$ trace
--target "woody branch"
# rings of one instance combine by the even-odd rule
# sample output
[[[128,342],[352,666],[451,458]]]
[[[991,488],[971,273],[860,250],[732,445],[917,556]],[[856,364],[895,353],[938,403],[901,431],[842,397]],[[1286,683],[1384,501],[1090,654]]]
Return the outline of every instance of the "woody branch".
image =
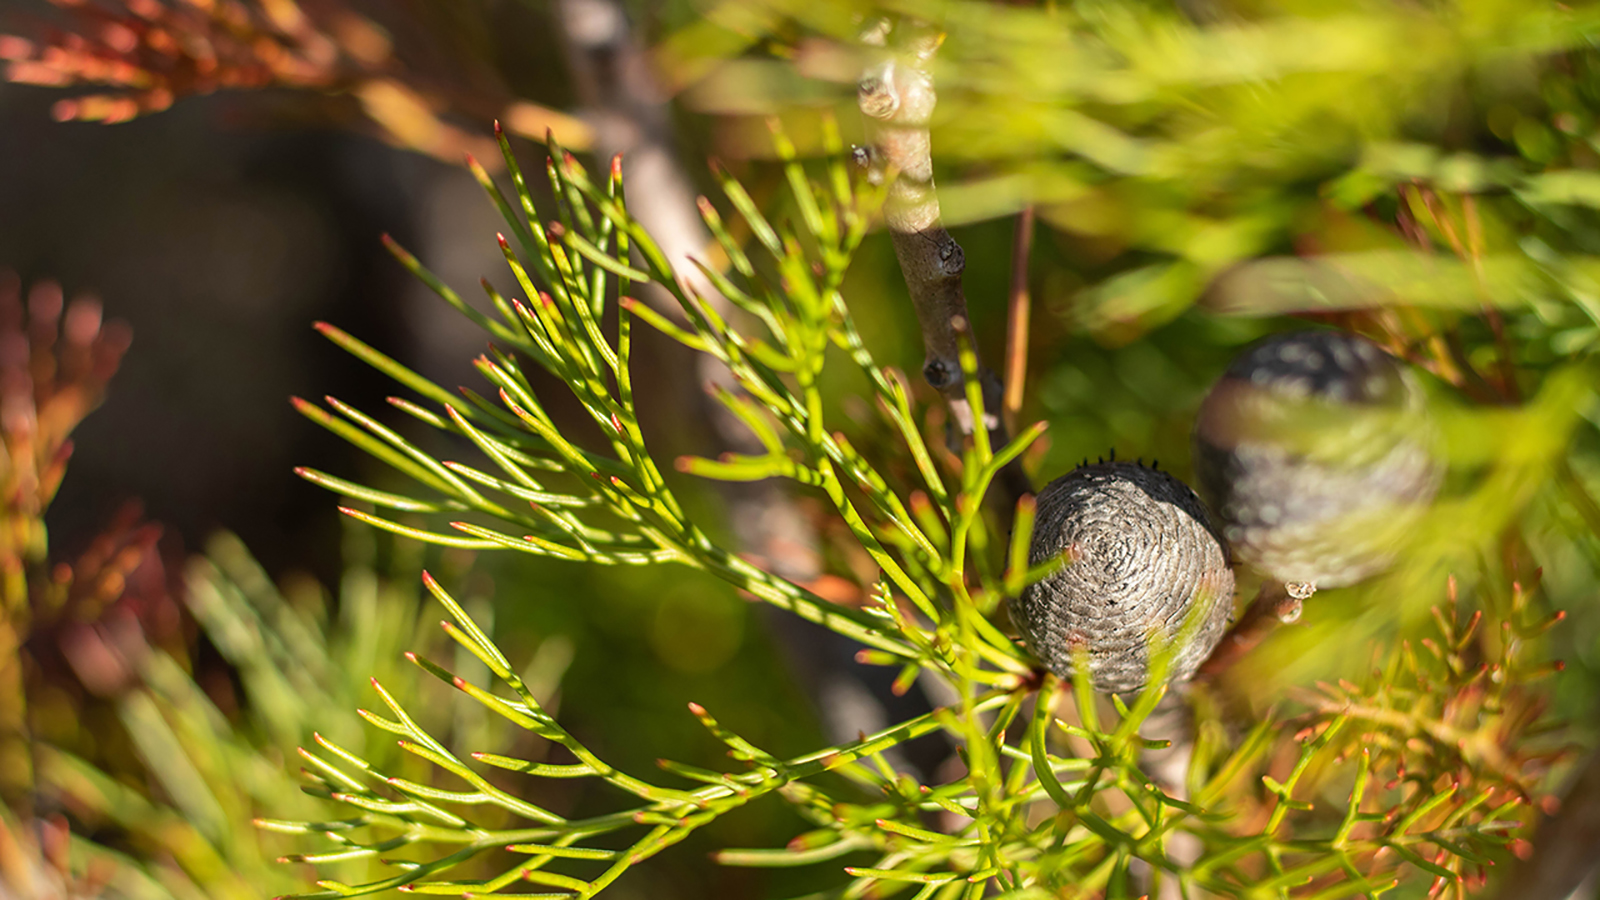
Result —
[[[925,353],[923,373],[928,383],[944,395],[962,433],[970,434],[975,426],[965,396],[959,357],[961,334],[970,320],[963,286],[964,252],[941,223],[940,207],[934,185],[929,124],[937,100],[931,72],[932,60],[943,38],[936,30],[915,23],[902,24],[896,31],[897,47],[889,49],[890,26],[884,21],[862,37],[865,44],[882,50],[877,60],[869,66],[858,85],[858,103],[868,125],[870,177],[890,179],[883,215],[919,322]],[[980,370],[984,383],[985,427],[1001,437],[999,381],[986,370]]]

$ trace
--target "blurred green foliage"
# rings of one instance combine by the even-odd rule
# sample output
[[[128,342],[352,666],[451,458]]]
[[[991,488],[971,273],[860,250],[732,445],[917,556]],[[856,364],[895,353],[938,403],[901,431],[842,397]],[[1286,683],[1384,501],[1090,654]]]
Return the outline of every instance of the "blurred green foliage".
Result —
[[[1250,340],[1304,318],[1362,331],[1427,373],[1451,479],[1402,566],[1367,585],[1319,594],[1300,624],[1263,645],[1218,690],[1257,721],[1320,708],[1290,689],[1344,678],[1384,696],[1411,689],[1398,672],[1370,684],[1373,654],[1437,636],[1432,615],[1452,577],[1462,605],[1528,629],[1529,679],[1553,657],[1567,661],[1562,677],[1530,682],[1578,743],[1592,744],[1600,675],[1600,412],[1593,389],[1600,331],[1600,95],[1600,5],[1496,0],[1445,2],[1249,2],[868,3],[857,0],[724,0],[640,7],[662,29],[657,56],[701,143],[726,157],[774,222],[800,216],[760,119],[778,115],[806,152],[819,152],[825,115],[852,127],[861,24],[878,15],[925,17],[946,33],[934,73],[941,99],[931,127],[945,213],[967,251],[975,333],[986,360],[1000,359],[1011,214],[1033,205],[1043,225],[1028,275],[1037,306],[1024,419],[1050,422],[1049,444],[1026,459],[1038,484],[1087,456],[1153,457],[1186,476],[1192,414],[1210,382]],[[372,701],[365,680],[375,674],[433,735],[462,735],[467,749],[497,747],[486,715],[400,666],[399,650],[438,645],[400,563],[382,588],[359,553],[331,614],[310,599],[284,601],[228,546],[192,572],[193,608],[239,683],[240,702],[224,716],[182,675],[192,664],[157,651],[118,713],[138,756],[132,788],[52,750],[42,758],[85,826],[122,829],[104,842],[135,855],[174,855],[183,877],[155,881],[178,896],[295,884],[237,824],[269,804],[275,816],[310,815],[281,797],[288,776],[265,768],[321,727],[337,742],[421,783],[425,767],[355,725],[347,710]],[[491,608],[514,662],[573,653],[559,719],[624,772],[648,772],[661,755],[712,768],[717,749],[680,708],[701,701],[753,743],[785,759],[822,745],[751,607],[709,576],[542,561],[497,564],[493,607],[481,582],[467,611],[482,625]],[[877,358],[915,372],[919,345],[886,238],[866,237],[839,289]],[[834,880],[766,881],[696,866],[697,853],[653,859],[616,889],[651,896],[788,895]],[[848,395],[871,390],[837,347],[818,377],[829,421],[845,421],[864,450],[891,452],[884,425]],[[784,814],[756,804],[711,827],[698,848],[781,844],[798,826]],[[692,518],[720,541],[716,499],[667,471]],[[267,652],[286,626],[327,657],[325,671],[302,671],[299,655]],[[1350,777],[1313,770],[1309,796],[1338,810],[1349,797]],[[582,794],[552,805],[575,817],[599,813],[608,797]],[[150,841],[152,815],[194,822],[166,841]],[[659,457],[721,450],[679,433]],[[1564,609],[1562,625],[1532,637],[1533,623]],[[906,459],[875,459],[887,472],[915,475]],[[253,777],[205,768],[220,755]],[[217,873],[216,858],[243,875],[243,885]],[[1563,770],[1535,769],[1549,789]]]

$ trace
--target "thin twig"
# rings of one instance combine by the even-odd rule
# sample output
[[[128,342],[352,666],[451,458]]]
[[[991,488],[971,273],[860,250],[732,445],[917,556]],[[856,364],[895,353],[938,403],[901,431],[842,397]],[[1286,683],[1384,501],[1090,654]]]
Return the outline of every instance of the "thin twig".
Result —
[[[1514,358],[1506,332],[1503,317],[1489,294],[1483,264],[1484,243],[1482,226],[1475,199],[1472,194],[1464,194],[1461,199],[1467,235],[1467,248],[1477,281],[1484,295],[1484,313],[1496,343],[1504,394],[1513,402],[1521,402],[1520,388],[1517,381]]]
[[[1471,267],[1485,317],[1495,341],[1497,352],[1500,383],[1499,392],[1506,400],[1513,402],[1520,400],[1511,351],[1505,331],[1503,318],[1494,304],[1492,294],[1489,290],[1482,260],[1482,231],[1475,204],[1470,194],[1462,196],[1462,206],[1468,240],[1463,242],[1443,202],[1434,190],[1427,188],[1415,188],[1416,194],[1423,202],[1441,233],[1457,256]]]
[[[1394,305],[1393,309],[1408,320],[1408,328],[1429,349],[1430,357],[1425,358],[1408,353],[1404,356],[1448,383],[1459,386],[1464,384],[1464,379],[1442,335],[1435,331],[1418,309],[1407,305]],[[1403,237],[1424,255],[1432,255],[1434,248],[1433,243],[1422,223],[1418,220],[1414,206],[1418,204],[1427,209],[1427,199],[1416,185],[1400,185],[1399,192],[1402,201],[1396,213],[1396,225]]]
[[[629,212],[648,230],[680,275],[723,316],[737,319],[737,312],[689,259],[703,256],[712,238],[696,212],[695,191],[674,150],[674,132],[665,94],[620,0],[560,0],[554,9],[585,120],[593,128],[595,154],[603,160],[621,154]],[[770,617],[773,634],[793,658],[809,688],[828,732],[841,738],[876,730],[888,719],[886,710],[904,701],[890,694],[887,684],[868,683],[860,676],[866,667],[839,664],[859,649],[855,643],[790,616]],[[779,479],[747,483],[719,482],[733,534],[737,535],[742,555],[763,569],[809,589],[817,587],[826,579],[816,528]],[[695,411],[724,448],[740,454],[764,452],[753,433],[722,405],[696,390]],[[695,361],[697,382],[737,391],[739,386],[726,366],[709,355],[699,354]],[[682,313],[667,291],[640,285],[641,296],[671,316]]]
[[[942,38],[938,31],[916,24],[906,24],[897,31],[900,46],[867,70],[859,85],[858,101],[869,127],[875,177],[892,177],[884,207],[885,221],[919,321],[925,352],[923,373],[928,383],[945,395],[967,434],[973,429],[965,403],[956,320],[970,320],[962,280],[965,264],[964,251],[941,224],[939,204],[934,184],[928,124],[937,102],[929,67]],[[886,44],[888,27],[879,27],[864,38],[869,44]]]
[[[870,173],[873,178],[892,178],[885,201],[884,218],[918,319],[925,351],[923,378],[944,395],[953,421],[963,435],[971,435],[977,426],[967,400],[960,361],[961,330],[970,319],[963,287],[964,251],[941,224],[940,208],[934,185],[929,122],[937,102],[930,67],[944,36],[925,24],[908,20],[895,27],[883,19],[862,35],[863,43],[884,51],[866,70],[858,86],[858,104],[864,116],[871,145]],[[980,365],[984,421],[992,447],[1004,446],[1008,433],[1000,415],[1005,402],[999,379]],[[998,478],[1002,495],[994,501],[1008,512],[1030,485],[1015,461]]]
[[[1004,420],[1008,428],[1014,429],[1021,407],[1026,376],[1031,305],[1028,281],[1028,267],[1035,222],[1035,209],[1031,205],[1024,208],[1018,215],[1014,237],[1011,265],[1011,285],[1008,303],[1008,322],[1005,373]]]
[[[1280,624],[1297,616],[1302,600],[1291,595],[1282,582],[1269,581],[1262,584],[1258,594],[1244,613],[1225,634],[1215,650],[1197,671],[1196,678],[1202,680],[1214,679],[1233,666],[1264,639]]]
[[[697,214],[694,189],[674,150],[674,131],[665,96],[620,0],[561,0],[555,11],[584,117],[594,129],[596,154],[602,159],[622,155],[629,212],[649,231],[682,278],[724,316],[732,315],[731,307],[690,260],[703,255],[712,238]],[[802,584],[822,574],[815,530],[777,481],[722,485],[734,533],[741,536],[742,550],[759,558],[763,568]],[[707,383],[738,391],[729,369],[708,354],[696,357],[695,405],[719,441],[734,452],[760,452],[760,445],[748,428],[724,407],[697,390]],[[682,314],[666,290],[641,285],[641,295],[670,315]]]
[[[619,0],[560,0],[554,10],[584,119],[593,130],[595,155],[603,161],[622,154],[629,213],[649,231],[676,270],[702,295],[724,303],[688,258],[704,251],[712,238],[696,214],[695,192],[674,151],[674,131],[666,97]]]

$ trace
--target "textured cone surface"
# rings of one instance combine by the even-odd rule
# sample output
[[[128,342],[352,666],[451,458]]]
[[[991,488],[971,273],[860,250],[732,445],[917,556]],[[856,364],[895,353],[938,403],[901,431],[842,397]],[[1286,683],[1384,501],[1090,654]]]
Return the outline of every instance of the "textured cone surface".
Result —
[[[1333,587],[1354,583],[1386,567],[1438,486],[1441,471],[1428,450],[1429,433],[1420,390],[1399,362],[1367,339],[1333,330],[1279,334],[1253,346],[1238,357],[1204,400],[1195,428],[1194,462],[1199,490],[1216,512],[1235,556],[1276,580]]]
[[[1011,614],[1035,653],[1051,671],[1067,679],[1073,676],[1074,645],[1082,643],[1096,691],[1131,692],[1145,687],[1152,649],[1174,643],[1169,680],[1186,681],[1221,639],[1231,609],[1234,581],[1226,552],[1195,493],[1173,476],[1132,463],[1114,462],[1083,466],[1053,481],[1040,493],[1029,559],[1033,566],[1066,553],[1067,565],[1052,576],[1029,587],[1011,605]]]

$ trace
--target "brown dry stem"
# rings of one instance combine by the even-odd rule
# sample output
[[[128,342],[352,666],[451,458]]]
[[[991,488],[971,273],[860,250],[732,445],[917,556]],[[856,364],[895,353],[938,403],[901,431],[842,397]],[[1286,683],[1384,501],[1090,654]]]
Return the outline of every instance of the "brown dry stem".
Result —
[[[1014,237],[1011,265],[1011,282],[1008,304],[1007,348],[1004,375],[1004,420],[1007,427],[1014,429],[1016,417],[1020,412],[1026,378],[1031,304],[1028,282],[1028,266],[1035,224],[1034,206],[1027,206],[1018,215]]]
[[[1282,582],[1268,581],[1263,583],[1256,597],[1244,613],[1227,631],[1213,653],[1200,667],[1196,674],[1199,679],[1214,679],[1229,669],[1259,644],[1280,624],[1294,621],[1297,617],[1303,597],[1296,597]]]

